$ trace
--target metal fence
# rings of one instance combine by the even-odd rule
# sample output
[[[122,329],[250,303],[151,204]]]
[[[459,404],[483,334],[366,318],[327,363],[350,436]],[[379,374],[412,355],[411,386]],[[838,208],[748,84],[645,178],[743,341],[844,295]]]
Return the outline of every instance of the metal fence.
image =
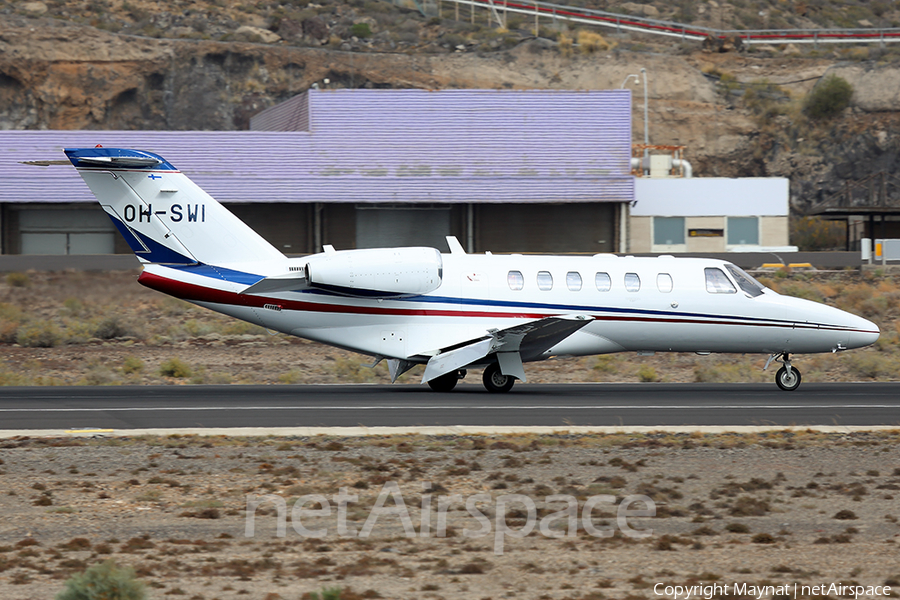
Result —
[[[534,18],[534,30],[538,30],[541,22],[566,22],[603,27],[622,32],[637,32],[692,40],[740,38],[744,44],[809,43],[816,45],[820,43],[877,43],[881,45],[900,41],[900,28],[816,29],[791,29],[729,30],[701,27],[637,16],[619,14],[534,0],[530,2],[513,2],[506,0],[385,0],[396,5],[417,10],[426,17],[443,16],[442,3],[447,2],[455,5],[454,14],[457,20],[475,19],[475,9],[480,8],[489,12],[489,20],[506,27],[508,13],[526,15]],[[460,11],[460,4],[470,9]]]

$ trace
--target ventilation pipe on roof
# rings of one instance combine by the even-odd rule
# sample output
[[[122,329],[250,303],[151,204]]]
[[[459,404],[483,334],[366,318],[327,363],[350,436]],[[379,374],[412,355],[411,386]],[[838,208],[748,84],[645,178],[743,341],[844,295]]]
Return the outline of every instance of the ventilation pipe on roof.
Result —
[[[671,159],[671,168],[683,169],[683,178],[692,178],[692,165],[685,159]],[[640,169],[648,173],[650,170],[650,161],[649,157],[632,157],[630,165],[632,170]]]
[[[672,164],[674,168],[679,168],[683,169],[683,178],[692,178],[692,167],[690,163],[685,159],[673,159]]]

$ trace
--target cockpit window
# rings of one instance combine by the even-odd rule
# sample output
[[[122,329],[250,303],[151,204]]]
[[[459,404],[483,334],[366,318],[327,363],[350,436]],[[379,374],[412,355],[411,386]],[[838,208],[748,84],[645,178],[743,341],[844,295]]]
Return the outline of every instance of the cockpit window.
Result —
[[[750,275],[735,265],[727,264],[726,268],[743,291],[750,297],[756,297],[763,294],[764,287]]]
[[[730,294],[736,293],[735,287],[727,277],[723,271],[717,268],[705,268],[706,289],[710,293],[723,294],[721,293]]]

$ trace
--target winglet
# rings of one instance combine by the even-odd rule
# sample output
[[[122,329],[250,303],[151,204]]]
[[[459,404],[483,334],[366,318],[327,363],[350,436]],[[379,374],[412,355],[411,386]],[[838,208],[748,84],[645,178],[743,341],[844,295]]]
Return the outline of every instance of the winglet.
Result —
[[[455,236],[446,236],[446,240],[448,244],[451,254],[466,254],[464,249],[458,240]]]

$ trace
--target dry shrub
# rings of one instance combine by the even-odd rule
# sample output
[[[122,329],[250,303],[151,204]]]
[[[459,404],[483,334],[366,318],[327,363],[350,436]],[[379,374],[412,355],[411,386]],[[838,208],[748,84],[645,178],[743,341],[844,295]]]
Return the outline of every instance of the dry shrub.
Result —
[[[763,516],[771,509],[768,501],[747,496],[742,496],[735,501],[729,512],[733,516]]]
[[[18,330],[16,336],[16,342],[23,347],[35,347],[48,348],[58,346],[62,339],[61,332],[55,324],[48,322],[38,322],[21,326]]]
[[[573,52],[574,39],[569,35],[565,32],[561,32],[559,35],[557,40],[560,53],[564,56],[571,56]]]
[[[577,33],[577,41],[580,51],[585,54],[592,54],[598,51],[605,51],[615,47],[615,42],[609,42],[601,35],[595,32],[586,30],[579,30]]]

